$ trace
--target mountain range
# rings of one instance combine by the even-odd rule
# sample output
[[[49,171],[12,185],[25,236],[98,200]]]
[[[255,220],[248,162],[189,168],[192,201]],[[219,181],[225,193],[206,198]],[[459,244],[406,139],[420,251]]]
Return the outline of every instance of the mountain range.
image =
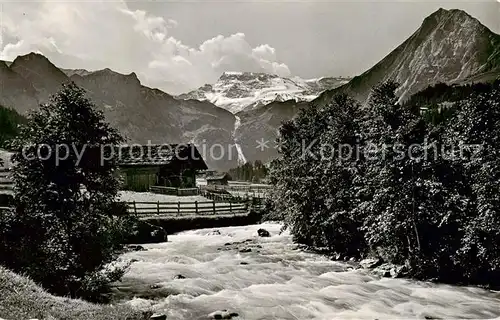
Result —
[[[37,109],[39,104],[47,102],[50,95],[55,93],[60,89],[62,84],[72,81],[87,91],[88,96],[105,115],[109,122],[119,129],[130,143],[176,143],[193,142],[199,145],[204,143],[211,145],[216,143],[226,146],[233,143],[233,133],[235,118],[233,114],[210,103],[196,100],[179,100],[164,92],[144,86],[140,82],[135,73],[125,75],[106,69],[93,72],[77,72],[59,69],[41,54],[32,53],[17,57],[10,65],[4,62],[0,62],[0,86],[4,89],[0,93],[0,104],[7,107],[12,107],[23,115],[32,109]],[[221,169],[237,166],[237,159],[231,160],[216,161],[206,157],[207,164],[214,168]]]
[[[281,102],[293,100],[297,102],[310,101],[316,98],[322,92],[328,89],[332,89],[349,82],[350,78],[335,78],[331,77],[305,80],[298,77],[290,78],[280,77],[276,75],[263,73],[241,72],[224,72],[215,84],[208,84],[198,89],[185,94],[179,95],[178,98],[185,99],[195,99],[203,101],[208,101],[233,113],[237,113],[243,111],[249,111],[266,105],[272,102]]]
[[[351,80],[344,78],[324,78],[312,80],[305,80],[298,78],[284,78],[263,73],[225,72],[215,84],[208,84],[194,91],[175,97],[162,91],[142,85],[135,73],[125,75],[106,69],[96,71],[60,69],[42,55],[33,53],[17,57],[12,63],[0,62],[0,105],[13,108],[23,114],[43,103],[66,82],[73,81],[87,91],[89,96],[104,113],[107,119],[115,126],[133,143],[196,143],[202,153],[217,144],[223,146],[225,157],[218,157],[221,150],[215,147],[213,157],[205,155],[205,160],[211,169],[225,170],[234,167],[241,161],[270,160],[278,156],[274,146],[277,129],[282,121],[291,119],[303,108],[325,105],[334,94],[346,92],[364,103],[368,99],[371,87],[390,78],[401,84],[398,94],[402,100],[427,87],[437,83],[458,84],[496,79],[500,74],[500,36],[492,32],[477,20],[461,10],[448,10],[440,9],[425,19],[416,32],[372,68]]]

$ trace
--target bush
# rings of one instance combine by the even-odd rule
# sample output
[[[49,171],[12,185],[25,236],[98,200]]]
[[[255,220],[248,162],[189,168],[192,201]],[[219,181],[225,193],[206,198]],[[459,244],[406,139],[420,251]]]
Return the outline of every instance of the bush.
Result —
[[[325,108],[318,110],[311,108],[301,112],[295,120],[284,123],[280,130],[282,144],[281,151],[282,157],[272,163],[270,175],[271,181],[275,184],[274,207],[277,216],[283,217],[285,226],[289,226],[296,240],[308,245],[323,247],[328,247],[333,251],[343,254],[360,255],[363,250],[364,243],[360,229],[360,221],[353,210],[355,189],[357,183],[354,178],[358,163],[348,158],[345,162],[331,161],[325,158],[342,156],[337,153],[326,155],[321,147],[327,145],[334,147],[328,151],[339,150],[344,144],[356,148],[359,131],[359,120],[356,116],[360,111],[359,104],[346,96],[337,96]],[[305,152],[304,146],[311,147]]]
[[[101,305],[94,304],[77,299],[61,299],[50,294],[41,288],[30,279],[24,276],[19,275],[0,267],[0,317],[7,319],[54,319],[77,320],[113,320],[117,319],[124,320],[145,320],[150,319],[152,313],[148,311],[143,312],[135,310],[127,304]]]
[[[104,121],[104,117],[84,95],[84,91],[73,84],[68,84],[52,98],[51,102],[29,116],[18,137],[12,143],[18,152],[14,157],[16,164],[13,171],[16,212],[1,216],[2,235],[0,246],[0,263],[16,272],[26,274],[51,292],[60,295],[97,300],[106,284],[117,279],[121,271],[103,269],[115,258],[125,232],[124,228],[126,216],[116,203],[119,182],[115,178],[116,165],[113,160],[101,163],[96,152],[102,144],[116,145],[122,141],[120,135]],[[57,162],[55,151],[58,145],[69,145]],[[78,156],[83,149],[82,157]]]

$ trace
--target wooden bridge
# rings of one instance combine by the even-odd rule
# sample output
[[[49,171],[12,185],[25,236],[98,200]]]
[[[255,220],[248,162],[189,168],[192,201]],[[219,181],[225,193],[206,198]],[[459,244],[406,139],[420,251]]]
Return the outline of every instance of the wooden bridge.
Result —
[[[247,214],[252,207],[260,207],[260,204],[253,204],[249,201],[243,202],[229,202],[205,201],[183,202],[137,202],[127,202],[127,208],[129,213],[139,216],[162,215],[175,217],[198,216],[207,216],[230,215]]]

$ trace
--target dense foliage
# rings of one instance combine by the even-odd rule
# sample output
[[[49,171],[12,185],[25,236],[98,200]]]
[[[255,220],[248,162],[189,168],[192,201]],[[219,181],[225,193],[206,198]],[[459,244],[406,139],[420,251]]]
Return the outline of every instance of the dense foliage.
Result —
[[[26,125],[22,126],[19,136],[13,141],[13,147],[19,152],[13,157],[16,162],[13,172],[16,212],[7,213],[0,218],[0,263],[14,271],[29,275],[34,280],[55,294],[98,300],[102,289],[111,281],[118,279],[123,269],[103,270],[104,266],[113,260],[115,252],[119,249],[126,223],[124,213],[115,202],[119,184],[115,176],[116,165],[113,160],[101,162],[101,154],[109,155],[111,148],[104,148],[102,153],[100,146],[121,143],[121,136],[105,122],[104,117],[84,95],[84,91],[73,84],[69,84],[53,97],[49,104],[41,106],[40,110],[29,115]]]
[[[400,105],[396,96],[397,83],[387,82],[373,89],[370,101],[367,106],[361,106],[355,101],[345,96],[336,96],[325,108],[304,110],[295,120],[284,123],[280,130],[282,142],[281,157],[272,164],[270,178],[277,188],[272,203],[275,215],[281,217],[298,242],[327,249],[342,255],[362,257],[374,254],[388,262],[405,265],[412,276],[421,279],[436,279],[447,282],[500,285],[500,80],[493,84],[464,87],[462,94],[460,87],[437,86]],[[444,91],[449,101],[440,96]]]
[[[19,130],[18,127],[20,124],[24,122],[24,118],[15,111],[16,110],[6,108],[0,105],[0,148],[8,148],[8,142],[17,135]]]
[[[254,182],[256,183],[261,182],[262,179],[266,178],[268,170],[266,166],[259,160],[257,160],[253,163],[249,162],[235,168],[229,170],[229,174],[233,180],[242,181]]]

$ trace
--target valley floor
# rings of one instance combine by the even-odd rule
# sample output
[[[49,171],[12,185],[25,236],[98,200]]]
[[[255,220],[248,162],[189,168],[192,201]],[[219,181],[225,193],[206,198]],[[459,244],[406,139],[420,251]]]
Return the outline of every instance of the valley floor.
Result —
[[[135,201],[138,202],[158,202],[156,201],[165,202],[186,202],[191,203],[196,201],[201,202],[211,201],[203,196],[178,196],[158,194],[149,192],[140,192],[124,191],[120,191],[119,195],[120,201],[131,202]]]

